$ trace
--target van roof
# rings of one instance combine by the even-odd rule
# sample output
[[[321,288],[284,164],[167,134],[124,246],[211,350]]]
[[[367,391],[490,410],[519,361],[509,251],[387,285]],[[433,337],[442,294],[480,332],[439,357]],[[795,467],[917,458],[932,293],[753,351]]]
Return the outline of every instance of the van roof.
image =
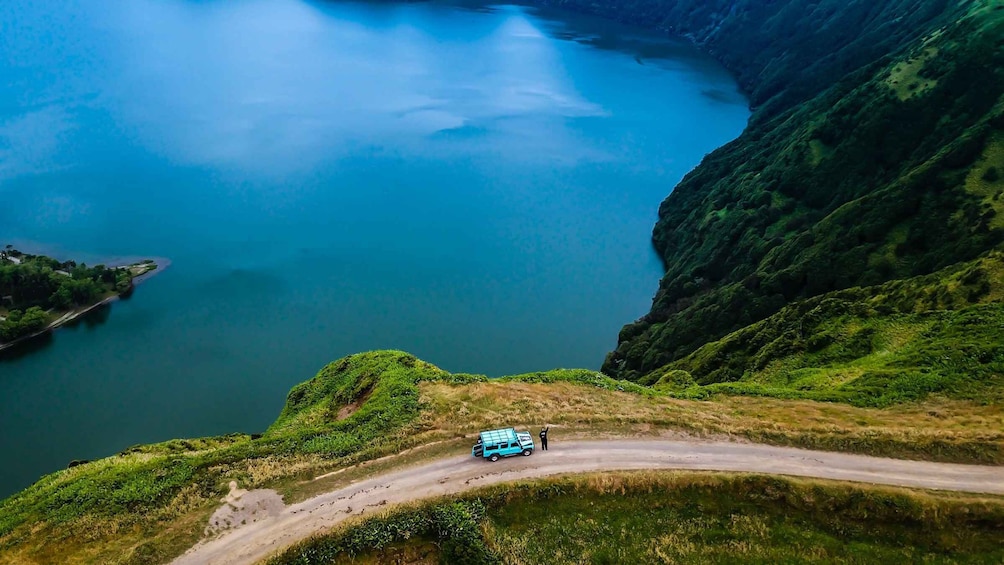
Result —
[[[507,442],[517,440],[514,428],[505,428],[501,429],[486,431],[481,431],[480,436],[484,444],[496,444],[504,441]]]

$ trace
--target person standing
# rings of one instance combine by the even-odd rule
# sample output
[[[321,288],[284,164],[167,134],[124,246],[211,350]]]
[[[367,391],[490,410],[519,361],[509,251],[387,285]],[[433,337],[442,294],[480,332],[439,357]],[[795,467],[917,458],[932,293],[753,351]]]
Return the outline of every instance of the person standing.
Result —
[[[549,427],[543,427],[540,432],[539,435],[541,442],[542,449],[546,451],[548,448],[548,435]]]

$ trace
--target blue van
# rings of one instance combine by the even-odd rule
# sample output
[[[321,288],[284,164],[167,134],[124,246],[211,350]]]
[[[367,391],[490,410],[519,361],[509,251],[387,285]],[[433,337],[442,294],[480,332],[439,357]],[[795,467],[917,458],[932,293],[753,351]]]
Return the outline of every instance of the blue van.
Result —
[[[532,454],[535,448],[532,436],[529,432],[518,432],[513,428],[500,429],[480,432],[478,441],[472,449],[472,456],[487,459],[493,462],[497,461],[502,457],[508,457],[517,455],[528,456]]]

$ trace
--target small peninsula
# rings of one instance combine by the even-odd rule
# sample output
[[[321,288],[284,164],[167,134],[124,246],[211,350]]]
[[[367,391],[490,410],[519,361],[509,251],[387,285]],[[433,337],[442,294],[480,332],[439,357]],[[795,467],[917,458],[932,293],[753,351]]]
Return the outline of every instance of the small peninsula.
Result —
[[[101,264],[92,267],[73,261],[60,261],[46,256],[23,253],[8,245],[0,251],[0,351],[52,330],[77,318],[96,308],[132,291],[136,279],[157,269],[157,263],[151,259],[122,266],[108,266]]]

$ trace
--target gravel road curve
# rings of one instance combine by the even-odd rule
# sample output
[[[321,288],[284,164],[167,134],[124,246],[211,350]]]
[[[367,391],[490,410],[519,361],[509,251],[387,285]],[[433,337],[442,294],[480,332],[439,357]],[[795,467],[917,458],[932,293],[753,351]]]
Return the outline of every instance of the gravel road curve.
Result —
[[[454,493],[502,482],[581,472],[651,469],[670,469],[750,472],[854,481],[888,485],[978,493],[1004,494],[1004,467],[951,464],[901,460],[753,444],[702,441],[636,440],[553,442],[549,451],[539,451],[528,457],[515,457],[492,463],[467,456],[452,457],[379,475],[289,506],[279,506],[268,514],[201,542],[173,562],[178,565],[251,564],[310,536],[327,529],[352,516],[374,512],[386,506]],[[279,496],[272,491],[250,491],[247,495],[255,507],[264,506],[263,498]],[[228,508],[237,511],[235,524],[241,524],[239,501]]]

